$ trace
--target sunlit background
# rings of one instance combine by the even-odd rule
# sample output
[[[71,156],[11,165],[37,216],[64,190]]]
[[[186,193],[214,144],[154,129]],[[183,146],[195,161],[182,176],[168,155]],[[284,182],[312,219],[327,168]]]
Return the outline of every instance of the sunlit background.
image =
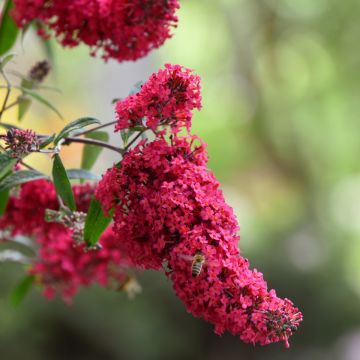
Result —
[[[360,2],[356,0],[337,1],[333,0],[182,0],[179,24],[172,39],[148,57],[135,63],[118,64],[112,60],[106,64],[89,56],[87,47],[64,50],[54,43],[53,73],[47,84],[60,88],[62,92],[42,91],[61,111],[66,122],[89,114],[106,122],[114,119],[112,99],[126,96],[135,83],[145,79],[165,63],[177,63],[194,69],[202,77],[203,109],[194,116],[193,130],[207,142],[210,159],[209,166],[220,180],[227,199],[237,214],[241,228],[241,252],[263,273],[270,287],[275,288],[280,296],[291,298],[304,314],[304,323],[291,339],[291,349],[285,349],[283,343],[254,348],[229,335],[216,337],[210,325],[189,315],[172,291],[170,284],[161,273],[148,272],[139,276],[144,292],[131,302],[123,293],[109,292],[99,288],[84,290],[75,298],[72,306],[64,305],[61,300],[49,302],[35,289],[19,308],[12,308],[6,296],[21,276],[24,270],[8,264],[0,264],[0,358],[6,360],[27,359],[105,360],[220,359],[329,359],[360,360],[360,136],[360,52],[358,44],[360,36]],[[23,122],[23,127],[32,127],[40,132],[51,133],[63,127],[65,122],[39,104],[34,106]],[[35,35],[28,33],[12,66],[25,72],[37,61],[46,56]],[[65,164],[69,167],[80,166],[81,148],[74,146],[66,150]],[[105,150],[96,164],[96,171],[101,172],[118,159]],[[47,172],[51,162],[44,156],[34,156],[30,163]],[[17,113],[8,111],[7,121],[11,122]],[[120,142],[118,135],[112,135],[113,143]]]

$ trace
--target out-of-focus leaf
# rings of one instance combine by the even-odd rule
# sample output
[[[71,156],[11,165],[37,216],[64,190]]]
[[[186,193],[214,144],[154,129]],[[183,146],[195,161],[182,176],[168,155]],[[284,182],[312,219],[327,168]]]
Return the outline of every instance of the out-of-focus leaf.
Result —
[[[140,91],[143,84],[143,83],[144,82],[140,81],[136,83],[135,83],[132,88],[130,92],[129,91],[129,95],[132,95],[139,92]]]
[[[123,141],[123,145],[126,146],[131,136],[135,134],[137,132],[143,132],[147,129],[144,126],[139,125],[126,129],[121,130],[120,133],[121,137]]]
[[[7,64],[8,63],[14,58],[15,54],[11,53],[12,54],[8,54],[4,56],[4,57],[0,59],[0,69],[3,70]]]
[[[30,22],[26,24],[21,30],[21,45],[23,49],[23,44],[25,36],[30,28],[32,24],[32,22]]]
[[[87,170],[83,169],[68,169],[67,172],[68,178],[71,179],[81,179],[99,181],[100,179],[101,178],[97,175]]]
[[[6,130],[15,129],[21,129],[21,128],[15,125],[5,123],[1,122],[0,123],[0,127],[2,127],[6,129]]]
[[[0,192],[0,216],[4,214],[6,209],[9,197],[9,190],[5,190],[5,191]]]
[[[53,64],[54,59],[54,55],[53,42],[50,40],[46,40],[42,38],[41,37],[42,42],[41,43],[45,54],[48,60],[49,59]]]
[[[0,154],[0,178],[2,178],[7,172],[11,170],[11,168],[15,165],[16,161],[15,159],[10,156],[8,152],[5,152]]]
[[[81,118],[74,121],[73,121],[64,127],[56,137],[54,141],[55,145],[56,144],[62,139],[73,135],[79,130],[89,125],[96,124],[100,124],[100,121],[94,118],[88,117],[84,117],[86,118]]]
[[[41,96],[37,93],[34,92],[27,89],[23,89],[24,93],[30,96],[36,100],[49,108],[53,111],[62,119],[64,119],[63,118],[60,112],[47,100]]]
[[[26,264],[29,262],[29,258],[22,253],[18,251],[9,249],[1,251],[0,252],[0,263],[3,262],[12,262]]]
[[[26,78],[25,77],[21,80],[21,84],[20,85],[22,89],[26,90],[30,90],[34,88],[34,81]]]
[[[30,275],[25,277],[24,277],[13,290],[10,295],[10,303],[14,306],[16,306],[20,304],[23,300],[31,288],[34,282],[35,278],[34,276]]]
[[[4,54],[11,49],[15,42],[19,31],[13,19],[10,14],[10,12],[13,6],[13,0],[6,0],[3,8],[3,12],[0,17],[0,55]]]
[[[41,148],[39,149],[43,149],[44,148],[53,142],[56,136],[55,134],[54,134],[50,136],[41,142],[39,147]]]
[[[97,199],[93,198],[90,205],[88,213],[86,219],[84,233],[84,240],[88,246],[94,246],[98,241],[100,237],[105,230],[111,222],[112,216],[106,217],[102,209],[101,204]]]
[[[30,98],[26,96],[19,96],[18,99],[18,121],[20,122],[23,118],[26,113],[30,107],[32,102]]]
[[[129,139],[134,132],[133,130],[129,129],[123,129],[125,130],[121,130],[120,133],[123,143],[124,146],[126,146],[128,142]]]
[[[81,166],[84,169],[90,170],[92,168],[96,161],[102,150],[102,148],[98,146],[90,145],[85,145],[83,149],[83,152]],[[87,138],[99,140],[104,142],[108,142],[109,138],[109,136],[107,132],[103,131],[97,131],[86,134],[85,137]]]
[[[47,178],[49,178],[44,174],[34,170],[21,170],[19,171],[13,172],[12,174],[6,177],[2,180],[0,182],[0,193],[8,190],[14,187],[30,181]]]
[[[47,40],[41,37],[37,37],[40,42],[41,47],[47,58],[48,59],[53,63],[54,57],[53,41],[51,39]],[[37,20],[36,20],[32,22],[32,24],[36,32],[41,31],[45,31],[46,33],[46,29],[41,21]]]
[[[76,208],[74,196],[72,191],[70,182],[66,171],[59,155],[57,153],[54,157],[53,167],[52,171],[53,179],[56,191],[66,206],[68,206],[71,210],[75,210]]]

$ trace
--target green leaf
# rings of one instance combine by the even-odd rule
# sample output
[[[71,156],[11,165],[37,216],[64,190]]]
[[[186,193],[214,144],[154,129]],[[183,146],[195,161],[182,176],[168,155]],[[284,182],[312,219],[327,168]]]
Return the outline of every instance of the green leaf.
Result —
[[[129,129],[123,129],[125,130],[121,130],[120,133],[123,143],[124,146],[126,146],[128,142],[129,139],[134,132],[133,130]]]
[[[11,49],[15,42],[19,31],[13,19],[10,14],[10,12],[13,6],[13,0],[6,0],[3,8],[3,12],[1,17],[0,30],[0,56],[4,54]]]
[[[72,191],[70,182],[63,164],[59,155],[57,153],[54,157],[53,167],[52,172],[55,188],[57,193],[63,201],[65,205],[69,207],[71,210],[75,210],[76,208],[74,196]]]
[[[38,94],[34,92],[27,89],[23,88],[23,90],[25,94],[30,96],[36,100],[49,108],[53,111],[62,119],[64,119],[63,118],[60,112],[47,100]]]
[[[0,216],[4,214],[7,207],[7,205],[9,197],[9,190],[5,190],[5,191],[0,192]]]
[[[56,136],[54,133],[53,135],[52,135],[48,137],[40,143],[40,149],[43,149],[47,146],[53,142]]]
[[[88,117],[84,117],[86,118],[81,118],[71,122],[62,129],[55,139],[54,142],[56,144],[62,139],[73,135],[77,133],[77,131],[89,125],[96,124],[100,124],[100,121],[94,118]]]
[[[9,262],[20,263],[25,264],[29,263],[29,257],[25,256],[22,252],[15,250],[10,249],[6,249],[2,251],[0,251],[0,263]]]
[[[53,64],[54,60],[54,51],[53,42],[51,39],[47,40],[41,37],[38,37],[38,39],[42,48],[42,50],[49,61],[50,60]],[[32,24],[36,32],[43,31],[47,32],[46,26],[39,20],[33,20]]]
[[[136,83],[135,83],[129,93],[129,95],[132,95],[137,93],[140,92],[141,88],[143,84],[143,83],[144,82],[140,81]]]
[[[21,84],[20,85],[23,90],[30,90],[34,88],[34,84],[35,85],[33,80],[28,79],[24,77],[21,81]]]
[[[16,159],[12,158],[9,154],[9,152],[5,152],[0,154],[0,178],[1,178],[9,171],[10,171],[15,164],[16,163]]]
[[[54,59],[54,55],[53,42],[50,40],[46,40],[42,38],[41,39],[41,43],[45,54],[48,60],[49,59],[53,64]]]
[[[6,123],[0,122],[0,127],[2,127],[6,129],[6,130],[15,129],[21,129],[21,128],[15,125],[10,124]]]
[[[20,304],[23,300],[31,288],[34,282],[35,278],[35,276],[31,275],[27,275],[29,276],[24,277],[13,290],[10,295],[10,303],[14,306],[16,306]]]
[[[25,96],[19,96],[18,99],[18,121],[20,122],[23,118],[26,113],[30,107],[31,103],[32,102],[30,98]]]
[[[23,45],[25,36],[30,28],[32,24],[32,22],[30,22],[25,25],[24,26],[21,30],[21,45],[23,50],[24,50]]]
[[[122,100],[124,99],[120,98],[114,98],[113,100],[112,98],[111,104],[113,105]]]
[[[82,159],[81,166],[84,169],[90,170],[93,166],[95,163],[102,150],[102,148],[98,146],[90,145],[85,145],[83,149]],[[109,135],[107,132],[103,131],[97,131],[86,134],[85,135],[86,138],[95,139],[100,141],[107,142],[109,141]]]
[[[109,217],[105,216],[101,206],[100,202],[94,198],[93,198],[90,205],[88,213],[86,219],[84,233],[84,239],[88,246],[94,246],[98,241],[100,237],[105,230],[111,222],[112,218],[111,213]]]
[[[0,181],[0,193],[4,191],[6,191],[14,187],[30,181],[47,178],[49,178],[44,174],[34,170],[21,170],[11,173],[12,174]]]
[[[67,172],[68,178],[71,179],[81,179],[99,181],[101,177],[87,170],[83,169],[68,169]]]
[[[8,63],[14,58],[15,54],[13,53],[6,55],[2,58],[0,60],[0,69],[3,70],[7,64]]]

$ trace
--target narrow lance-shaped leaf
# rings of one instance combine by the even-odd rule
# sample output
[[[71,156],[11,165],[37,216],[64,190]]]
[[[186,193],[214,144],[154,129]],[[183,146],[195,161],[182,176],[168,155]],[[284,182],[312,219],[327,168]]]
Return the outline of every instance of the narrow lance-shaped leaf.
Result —
[[[9,190],[5,190],[0,192],[0,216],[4,214],[6,209],[9,197]]]
[[[13,290],[10,295],[10,301],[13,306],[16,306],[20,304],[28,293],[32,286],[34,282],[35,278],[35,276],[30,275],[25,277],[24,277]]]
[[[19,96],[18,99],[18,121],[20,122],[23,118],[30,107],[31,103],[31,99],[29,97],[25,96]]]
[[[55,134],[52,135],[46,138],[42,138],[42,141],[39,146],[41,148],[39,149],[43,149],[47,146],[51,144],[54,140],[56,136]]]
[[[90,117],[84,117],[86,118],[81,118],[71,122],[62,129],[55,139],[54,142],[56,145],[61,139],[74,135],[78,130],[82,129],[87,126],[94,124],[100,124],[100,121],[94,118]]]
[[[0,182],[0,193],[8,190],[14,187],[30,181],[41,179],[44,179],[49,178],[44,174],[34,170],[21,170],[19,171],[13,172],[12,174],[6,177],[2,180]]]
[[[63,164],[59,155],[57,153],[54,157],[53,167],[52,171],[53,179],[56,191],[66,206],[68,206],[71,210],[75,210],[76,208],[74,196],[72,191],[70,182]]]
[[[21,31],[21,36],[20,41],[22,49],[24,50],[24,40],[25,36],[27,33],[31,26],[32,22],[27,23],[24,27],[23,25],[23,28],[19,31]]]
[[[60,112],[47,100],[37,93],[36,93],[25,88],[23,88],[23,90],[24,94],[28,95],[49,108],[53,111],[62,119],[64,119],[63,118]]]
[[[6,249],[2,251],[0,251],[0,263],[9,262],[11,262],[23,264],[27,264],[30,262],[30,258],[19,251],[10,249]]]
[[[123,143],[123,144],[125,147],[128,143],[128,141],[132,134],[134,134],[134,132],[136,132],[131,129],[123,129],[125,130],[121,130],[120,133]]]
[[[14,129],[21,129],[21,128],[12,124],[11,124],[0,122],[0,127],[1,127],[7,130]]]
[[[54,54],[53,41],[50,39],[45,39],[41,37],[37,37],[40,42],[41,47],[47,58],[49,60],[53,63],[54,61]],[[36,20],[32,22],[35,31],[37,32],[42,31],[40,32],[46,31],[46,29],[42,22],[38,20]]]
[[[0,56],[4,54],[11,49],[15,42],[17,37],[18,31],[19,31],[13,19],[10,14],[10,12],[13,6],[13,0],[5,0],[5,5],[4,5],[2,14],[0,16]]]
[[[6,210],[9,198],[10,192],[8,188],[7,190],[1,191],[0,194],[0,216],[4,214]],[[8,176],[12,174],[12,172],[10,169],[8,172],[3,175],[0,179],[0,183],[2,181]]]
[[[54,60],[54,53],[53,42],[49,39],[47,39],[39,38],[40,41],[44,52],[48,60],[49,59],[53,64]]]
[[[67,172],[68,178],[71,179],[81,179],[99,181],[100,179],[101,178],[97,175],[87,170],[83,169],[68,169]]]
[[[23,78],[20,85],[23,90],[29,90],[33,89],[35,84],[33,80],[27,78]]]
[[[0,69],[3,70],[8,63],[14,58],[15,54],[11,53],[6,55],[0,59]]]
[[[102,150],[102,148],[98,146],[90,145],[85,145],[83,149],[83,152],[81,166],[84,169],[90,170],[92,168],[96,161]],[[109,134],[107,132],[103,131],[97,131],[86,134],[85,137],[88,138],[93,139],[105,142],[108,142],[109,138]]]
[[[0,178],[1,178],[7,174],[12,168],[15,165],[16,161],[13,157],[10,156],[9,152],[5,152],[0,154]]]
[[[84,233],[84,240],[88,246],[94,246],[98,241],[100,237],[110,223],[112,218],[111,213],[109,216],[105,216],[101,206],[100,202],[94,198],[93,199],[90,205],[88,213],[86,219]]]

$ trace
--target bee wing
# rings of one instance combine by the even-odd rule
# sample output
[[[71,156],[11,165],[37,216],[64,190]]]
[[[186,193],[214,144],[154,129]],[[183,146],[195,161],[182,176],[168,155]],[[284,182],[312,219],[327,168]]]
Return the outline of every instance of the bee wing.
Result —
[[[183,259],[187,261],[193,261],[193,256],[188,255],[184,254],[179,254],[178,256]]]
[[[209,260],[206,259],[204,265],[207,266],[217,266],[219,263],[217,261],[213,261]]]

